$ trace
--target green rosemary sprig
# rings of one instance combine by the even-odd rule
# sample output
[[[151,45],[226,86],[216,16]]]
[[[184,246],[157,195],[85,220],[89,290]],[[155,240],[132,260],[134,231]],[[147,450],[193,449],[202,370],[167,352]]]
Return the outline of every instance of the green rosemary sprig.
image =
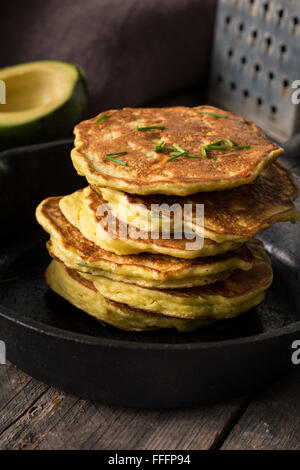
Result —
[[[106,113],[102,114],[98,119],[97,117],[96,124],[98,124],[104,119],[108,117]]]
[[[125,151],[121,151],[123,152],[109,153],[108,154],[107,152],[106,157],[115,156],[121,155],[125,155],[129,152]]]
[[[120,165],[124,166],[128,166],[128,163],[115,158],[110,156],[106,155],[106,158],[111,161]]]
[[[228,118],[228,116],[223,114],[220,114],[212,112],[202,110],[198,110],[196,111],[203,114],[207,114],[215,117],[224,118]]]
[[[153,125],[153,126],[137,127],[137,130],[140,131],[157,130],[164,130],[165,128],[165,126]]]

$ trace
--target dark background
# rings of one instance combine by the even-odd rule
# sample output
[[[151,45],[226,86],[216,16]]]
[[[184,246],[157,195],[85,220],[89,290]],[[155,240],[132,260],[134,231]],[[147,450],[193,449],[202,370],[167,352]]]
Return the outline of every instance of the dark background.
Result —
[[[59,59],[79,64],[86,72],[88,79],[90,96],[86,114],[95,114],[105,109],[126,106],[138,106],[146,104],[197,104],[205,89],[208,76],[215,14],[216,0],[40,0],[20,0],[2,3],[0,19],[0,67],[30,61],[46,59]]]

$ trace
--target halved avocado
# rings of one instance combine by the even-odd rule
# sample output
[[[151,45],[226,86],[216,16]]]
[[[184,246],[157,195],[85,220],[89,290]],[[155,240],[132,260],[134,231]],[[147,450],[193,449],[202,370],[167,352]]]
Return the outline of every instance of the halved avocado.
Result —
[[[12,147],[66,137],[72,132],[74,125],[80,121],[87,98],[87,82],[83,71],[76,65],[60,61],[38,61],[0,69],[0,80],[4,81],[6,88],[6,104],[0,104],[0,149]]]

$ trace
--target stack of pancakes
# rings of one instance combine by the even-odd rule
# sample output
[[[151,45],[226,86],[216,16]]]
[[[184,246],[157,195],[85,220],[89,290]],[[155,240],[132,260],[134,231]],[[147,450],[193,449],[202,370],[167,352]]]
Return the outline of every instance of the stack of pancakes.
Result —
[[[111,110],[75,126],[75,147],[70,155],[78,173],[87,179],[89,186],[70,195],[45,199],[37,209],[37,220],[50,235],[47,247],[53,260],[46,272],[46,281],[53,290],[79,308],[100,320],[126,330],[146,330],[158,328],[175,328],[181,331],[189,331],[221,319],[234,317],[254,307],[264,299],[265,292],[272,282],[271,264],[261,242],[253,237],[260,231],[279,221],[296,222],[299,218],[293,202],[299,193],[292,176],[276,159],[283,151],[279,146],[269,141],[255,124],[229,112],[208,106],[201,106],[193,108],[179,107],[159,109],[133,109]],[[190,217],[185,217],[187,207]],[[204,207],[204,214],[197,210]]]

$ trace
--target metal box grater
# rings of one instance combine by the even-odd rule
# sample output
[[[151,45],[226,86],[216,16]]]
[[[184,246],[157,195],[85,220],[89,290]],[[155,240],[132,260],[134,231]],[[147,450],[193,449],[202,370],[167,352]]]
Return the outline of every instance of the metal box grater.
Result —
[[[296,80],[300,80],[300,0],[219,0],[216,19],[209,97],[210,102],[238,113],[255,122],[265,130],[265,132],[282,143],[300,130],[300,104],[293,104],[291,95],[295,92],[300,99],[300,93],[290,85]]]

